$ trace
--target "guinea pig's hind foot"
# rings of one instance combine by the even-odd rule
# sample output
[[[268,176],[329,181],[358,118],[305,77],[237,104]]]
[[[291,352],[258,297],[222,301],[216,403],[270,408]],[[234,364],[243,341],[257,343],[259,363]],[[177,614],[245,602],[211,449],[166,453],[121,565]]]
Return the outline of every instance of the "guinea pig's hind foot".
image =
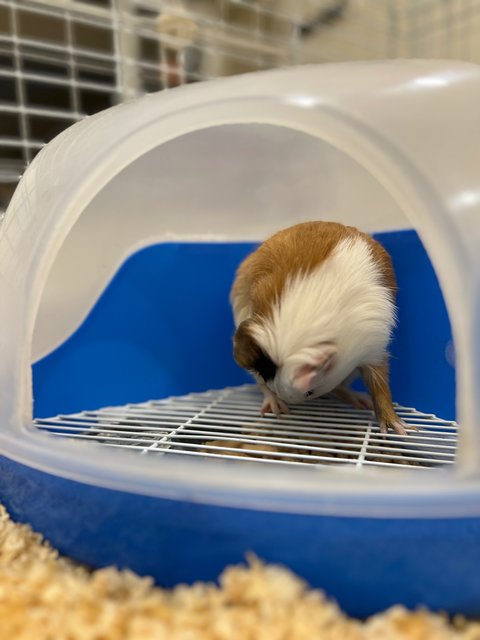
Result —
[[[407,425],[400,419],[395,410],[392,402],[391,393],[388,381],[388,362],[386,361],[379,365],[370,365],[362,367],[360,371],[363,379],[374,401],[375,412],[379,427],[381,433],[386,435],[389,430],[393,430],[395,434],[402,436],[407,436]]]
[[[279,417],[282,413],[286,414],[290,413],[288,407],[284,401],[279,398],[272,392],[264,392],[265,396],[261,409],[261,414],[263,418],[267,413],[272,413]]]

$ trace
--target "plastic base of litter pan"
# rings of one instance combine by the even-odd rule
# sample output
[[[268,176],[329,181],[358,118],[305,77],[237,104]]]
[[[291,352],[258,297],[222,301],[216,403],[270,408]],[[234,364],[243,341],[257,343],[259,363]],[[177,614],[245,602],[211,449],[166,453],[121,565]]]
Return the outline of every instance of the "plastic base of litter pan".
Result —
[[[97,568],[115,564],[121,568],[127,567],[143,575],[152,575],[159,586],[170,587],[183,582],[214,581],[228,564],[244,561],[246,552],[252,551],[265,561],[284,564],[314,586],[323,589],[350,615],[365,617],[398,603],[412,608],[421,605],[453,614],[459,612],[471,617],[480,615],[480,585],[475,568],[480,564],[480,519],[387,519],[327,517],[267,512],[161,499],[104,489],[58,478],[0,458],[0,496],[14,520],[29,523],[57,548],[80,562]]]
[[[480,561],[480,520],[418,520],[343,518],[257,511],[170,500],[114,491],[63,479],[24,467],[4,458],[0,460],[0,497],[15,519],[29,523],[63,553],[94,567],[116,564],[153,577],[163,587],[186,581],[214,580],[228,563],[241,562],[251,550],[267,561],[284,563],[315,586],[323,588],[350,613],[362,617],[399,602],[409,606],[424,605],[453,612],[480,614],[480,588],[471,569]],[[227,294],[236,266],[251,249],[253,244],[189,244],[160,244],[141,250],[125,262],[80,328],[60,348],[34,366],[35,416],[47,416],[245,382],[249,378],[234,364],[231,355],[232,323]],[[454,412],[454,372],[443,351],[451,336],[448,318],[433,268],[415,231],[384,233],[377,236],[391,254],[398,274],[400,321],[393,346],[392,385],[397,398],[450,418]],[[408,361],[415,361],[420,347],[424,356],[415,376],[406,380],[403,368]],[[185,339],[163,339],[174,330]],[[214,273],[214,286],[205,286]],[[168,376],[161,362],[168,362]]]
[[[473,615],[480,614],[479,582],[476,576],[480,550],[480,348],[479,193],[478,173],[480,72],[476,65],[427,61],[301,66],[197,84],[129,102],[77,123],[43,148],[26,170],[2,223],[0,238],[0,295],[3,329],[0,333],[0,496],[15,518],[29,522],[64,553],[95,566],[115,563],[154,576],[161,585],[215,577],[227,563],[240,561],[247,551],[287,565],[316,586],[321,586],[349,612],[363,616],[398,602]],[[373,231],[414,228],[422,239],[429,261],[414,232],[384,237],[399,276],[399,328],[392,346],[392,386],[396,402],[453,419],[452,332],[455,340],[456,408],[460,431],[456,460],[449,470],[376,470],[322,466],[280,467],[172,456],[155,457],[47,435],[32,425],[32,360],[51,354],[35,366],[36,416],[115,405],[239,384],[231,358],[231,317],[226,299],[234,268],[233,245],[221,250],[208,242],[257,242],[278,229],[303,220],[325,219],[332,218]]]

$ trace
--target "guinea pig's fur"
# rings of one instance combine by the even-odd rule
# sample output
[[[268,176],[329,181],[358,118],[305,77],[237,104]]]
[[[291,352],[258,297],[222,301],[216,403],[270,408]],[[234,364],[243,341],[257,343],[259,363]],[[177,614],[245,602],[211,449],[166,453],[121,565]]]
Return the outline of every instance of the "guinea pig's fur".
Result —
[[[399,433],[405,433],[401,422],[393,411],[388,384],[388,345],[395,322],[395,300],[396,282],[390,258],[384,249],[374,239],[354,228],[331,222],[309,222],[294,226],[279,232],[266,241],[240,265],[231,293],[236,329],[234,340],[234,356],[238,364],[252,373],[264,391],[265,399],[263,410],[277,413],[288,410],[285,403],[298,403],[333,391],[355,404],[359,396],[347,389],[348,380],[358,369],[368,385],[382,430],[392,427]]]

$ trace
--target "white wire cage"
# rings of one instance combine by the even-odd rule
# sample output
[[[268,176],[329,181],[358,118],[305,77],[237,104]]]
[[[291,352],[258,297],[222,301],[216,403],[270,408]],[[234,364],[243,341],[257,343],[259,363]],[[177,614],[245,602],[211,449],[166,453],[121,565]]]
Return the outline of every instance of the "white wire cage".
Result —
[[[77,120],[125,100],[150,92],[205,79],[276,67],[289,64],[403,57],[452,58],[480,61],[480,0],[134,0],[0,0],[0,211],[5,208],[24,168],[50,139]]]

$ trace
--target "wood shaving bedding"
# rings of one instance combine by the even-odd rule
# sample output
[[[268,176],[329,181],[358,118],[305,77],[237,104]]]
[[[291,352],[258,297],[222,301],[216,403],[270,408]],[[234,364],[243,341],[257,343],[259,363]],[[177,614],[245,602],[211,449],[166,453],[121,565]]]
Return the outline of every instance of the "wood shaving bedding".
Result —
[[[453,626],[443,617],[424,610],[411,612],[397,606],[362,623],[348,617],[319,590],[310,590],[304,582],[282,567],[267,565],[251,557],[247,566],[228,567],[220,577],[219,585],[198,583],[192,586],[179,586],[170,592],[156,587],[149,578],[141,578],[130,572],[111,568],[90,572],[63,558],[27,526],[14,524],[0,505],[0,640],[480,640],[480,625],[458,619]]]

